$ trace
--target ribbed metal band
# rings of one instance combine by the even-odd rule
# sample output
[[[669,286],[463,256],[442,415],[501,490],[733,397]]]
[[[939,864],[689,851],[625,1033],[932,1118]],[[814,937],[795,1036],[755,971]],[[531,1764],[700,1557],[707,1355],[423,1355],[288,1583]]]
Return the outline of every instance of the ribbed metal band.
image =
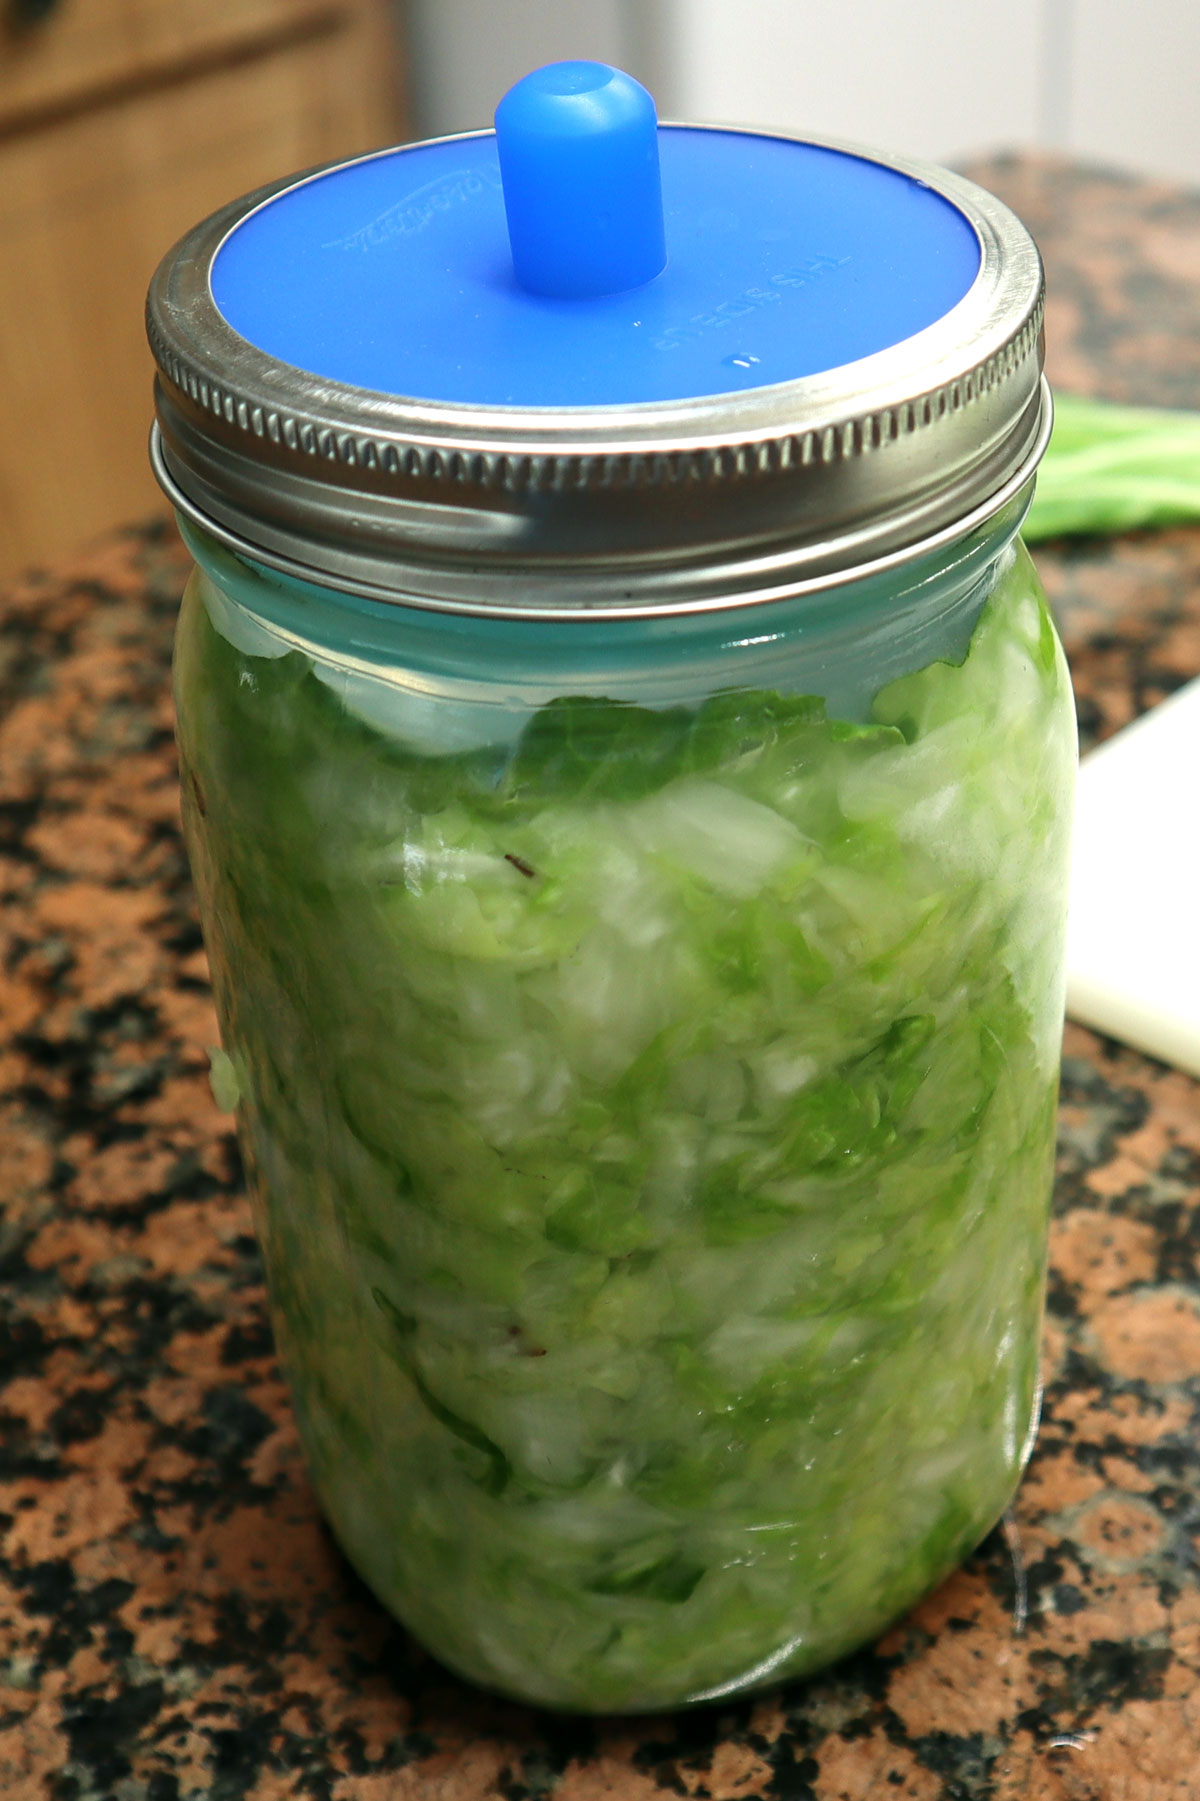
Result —
[[[1042,378],[1042,270],[1035,244],[1015,216],[991,195],[947,171],[833,142],[826,146],[887,163],[940,192],[968,218],[980,240],[980,273],[962,301],[934,325],[882,353],[813,377],[730,394],[625,407],[535,409],[446,405],[385,395],[321,379],[268,356],[231,330],[211,298],[210,267],[223,240],[248,213],[320,171],[273,185],[227,207],[191,231],[159,266],[147,302],[147,330],[159,371],[153,457],[160,480],[180,510],[227,545],[272,567],[367,596],[454,611],[564,617],[599,611],[644,615],[760,601],[910,558],[999,508],[1031,477],[1049,432],[1048,398]]]

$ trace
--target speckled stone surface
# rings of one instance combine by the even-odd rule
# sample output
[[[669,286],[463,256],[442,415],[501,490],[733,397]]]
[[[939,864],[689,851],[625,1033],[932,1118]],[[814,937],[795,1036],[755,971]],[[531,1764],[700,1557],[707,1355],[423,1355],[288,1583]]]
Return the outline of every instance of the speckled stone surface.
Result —
[[[720,1801],[1183,1801],[1200,1787],[1200,1086],[1074,1027],[1067,1037],[1042,1436],[1012,1516],[951,1580],[878,1644],[821,1678],[727,1710],[612,1722],[558,1720],[490,1699],[444,1674],[391,1623],[342,1562],[314,1508],[272,1350],[236,1148],[207,1088],[205,1048],[216,1035],[179,831],[166,666],[184,559],[166,527],[146,527],[11,589],[0,613],[0,1173],[5,1377],[0,1424],[0,1794],[8,1801],[633,1801],[685,1795]],[[1023,161],[980,171],[1026,215],[1044,243],[1052,284],[1049,364],[1063,385],[1119,398],[1200,406],[1200,196]],[[1102,735],[1200,670],[1200,531],[1041,553],[1075,668],[1085,735]]]

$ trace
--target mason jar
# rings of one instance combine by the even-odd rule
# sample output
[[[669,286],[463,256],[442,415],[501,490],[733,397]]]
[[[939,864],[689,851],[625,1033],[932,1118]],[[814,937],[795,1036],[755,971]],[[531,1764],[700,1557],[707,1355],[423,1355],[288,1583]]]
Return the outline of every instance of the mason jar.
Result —
[[[446,1665],[494,1690],[557,1709],[637,1711],[723,1698],[814,1669],[872,1637],[939,1581],[990,1529],[1010,1501],[1033,1437],[1060,1038],[1074,715],[1064,656],[1019,532],[1050,421],[1040,358],[1041,265],[1017,219],[961,177],[866,151],[744,131],[659,128],[668,264],[617,292],[549,295],[513,280],[496,137],[484,133],[386,152],[262,190],[195,228],[158,270],[148,312],[160,377],[153,456],[196,561],[179,624],[175,679],[185,824],[222,1031],[213,1081],[237,1114],[278,1342],[316,1492],[346,1554],[380,1598]]]

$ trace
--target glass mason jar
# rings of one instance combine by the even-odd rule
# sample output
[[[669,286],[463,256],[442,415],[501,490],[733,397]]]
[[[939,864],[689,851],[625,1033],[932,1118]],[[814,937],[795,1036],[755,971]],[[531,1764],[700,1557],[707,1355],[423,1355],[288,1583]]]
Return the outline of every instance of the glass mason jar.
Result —
[[[238,1114],[277,1337],[315,1485],[341,1545],[374,1590],[448,1666],[490,1687],[555,1708],[638,1711],[733,1695],[822,1665],[883,1629],[950,1570],[1003,1513],[1032,1444],[1063,995],[1063,936],[1075,726],[1063,653],[1018,530],[1047,426],[1037,346],[1040,274],[963,333],[978,396],[993,395],[973,466],[954,432],[969,404],[931,408],[929,460],[896,480],[862,467],[879,438],[843,432],[844,457],[781,460],[761,478],[718,445],[702,510],[641,461],[624,485],[528,480],[511,506],[529,529],[514,550],[495,528],[495,486],[461,468],[438,516],[420,457],[374,481],[286,446],[264,477],[231,380],[202,394],[203,357],[224,358],[251,397],[298,373],[236,359],[213,318],[203,344],[181,293],[231,231],[226,214],[167,259],[150,306],[162,377],[156,456],[197,562],[180,617],[175,677],[185,822],[225,1047],[216,1076]],[[1021,227],[966,184],[924,171],[1023,247]],[[306,394],[318,458],[324,405],[355,419],[353,385]],[[783,423],[828,401],[798,381]],[[415,433],[401,405],[372,430]],[[526,417],[492,424],[537,443]]]

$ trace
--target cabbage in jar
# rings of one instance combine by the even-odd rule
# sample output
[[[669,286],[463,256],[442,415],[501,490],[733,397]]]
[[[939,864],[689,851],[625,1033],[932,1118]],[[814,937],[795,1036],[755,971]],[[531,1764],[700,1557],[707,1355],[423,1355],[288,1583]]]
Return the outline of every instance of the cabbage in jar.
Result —
[[[180,628],[176,676],[187,832],[226,1046],[218,1076],[238,1110],[278,1335],[315,1484],[343,1547],[371,1586],[448,1666],[488,1686],[559,1709],[638,1711],[736,1693],[824,1665],[892,1622],[979,1541],[1007,1505],[1032,1440],[1062,1004],[1063,903],[1075,734],[1067,671],[1033,568],[1008,527],[987,543],[984,571],[925,609],[932,623],[865,667],[856,699],[810,632],[778,622],[769,682],[747,649],[690,698],[644,704],[632,679],[545,681],[535,705],[501,657],[470,705],[411,668],[378,682],[307,633],[302,602],[204,543]]]

